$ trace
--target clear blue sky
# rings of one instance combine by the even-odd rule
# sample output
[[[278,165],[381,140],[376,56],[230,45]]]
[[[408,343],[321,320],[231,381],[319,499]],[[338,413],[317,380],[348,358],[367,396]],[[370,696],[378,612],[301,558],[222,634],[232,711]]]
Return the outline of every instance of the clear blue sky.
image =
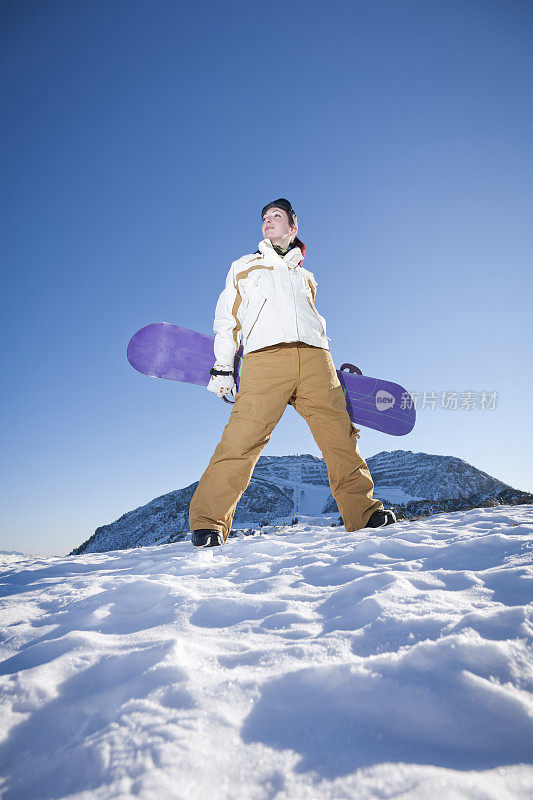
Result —
[[[227,420],[229,407],[200,387],[150,379],[132,370],[125,357],[129,336],[148,322],[169,321],[210,334],[215,304],[231,261],[258,247],[262,206],[279,195],[290,199],[298,215],[309,267],[318,279],[317,308],[327,320],[334,362],[355,362],[368,374],[397,381],[413,391],[498,391],[496,410],[420,411],[414,433],[394,438],[363,428],[360,445],[364,457],[389,448],[455,455],[520,489],[533,490],[531,422],[532,177],[533,4],[514,0],[365,0],[275,3],[142,0],[4,2],[1,30],[4,262],[2,437],[4,457],[1,548],[53,554],[67,552],[104,524],[161,494],[196,481],[205,469]],[[304,421],[289,407],[263,454],[320,453]]]

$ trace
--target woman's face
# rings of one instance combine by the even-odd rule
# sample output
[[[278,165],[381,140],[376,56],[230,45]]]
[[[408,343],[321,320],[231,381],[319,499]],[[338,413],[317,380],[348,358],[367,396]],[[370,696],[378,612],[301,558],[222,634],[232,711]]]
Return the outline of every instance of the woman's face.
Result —
[[[274,207],[267,210],[263,218],[262,230],[263,238],[270,239],[271,243],[287,247],[290,243],[297,231],[297,226],[290,226],[286,212],[278,208]]]

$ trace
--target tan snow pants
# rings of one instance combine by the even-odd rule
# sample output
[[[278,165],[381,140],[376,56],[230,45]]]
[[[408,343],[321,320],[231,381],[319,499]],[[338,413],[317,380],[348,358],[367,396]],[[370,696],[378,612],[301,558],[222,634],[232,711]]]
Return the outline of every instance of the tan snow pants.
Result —
[[[297,342],[279,344],[248,353],[243,357],[239,388],[231,414],[222,436],[191,500],[189,511],[190,530],[215,529],[222,531],[225,543],[230,532],[236,505],[249,484],[255,465],[289,402],[306,421],[326,463],[331,491],[336,501],[347,531],[363,528],[373,512],[383,508],[381,501],[373,498],[373,482],[368,468],[358,449],[359,430],[354,426],[348,414],[343,390],[337,375],[329,350]]]

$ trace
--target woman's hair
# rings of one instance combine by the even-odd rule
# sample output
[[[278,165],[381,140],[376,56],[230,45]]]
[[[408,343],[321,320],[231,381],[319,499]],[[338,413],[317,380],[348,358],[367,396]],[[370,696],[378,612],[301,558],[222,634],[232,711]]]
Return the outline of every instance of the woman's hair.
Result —
[[[290,224],[293,225],[297,223],[296,215],[289,201],[284,198],[280,198],[267,204],[261,211],[261,218],[263,219],[267,210],[274,207],[281,209],[286,213]],[[306,248],[304,243],[296,236],[295,236],[288,249],[289,250],[299,247],[302,253],[302,261],[305,257]]]

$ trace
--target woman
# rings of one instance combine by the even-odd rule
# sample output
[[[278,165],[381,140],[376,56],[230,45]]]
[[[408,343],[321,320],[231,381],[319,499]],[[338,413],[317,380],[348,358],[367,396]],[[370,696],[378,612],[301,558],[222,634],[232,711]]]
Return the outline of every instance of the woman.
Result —
[[[215,363],[207,389],[221,396],[228,394],[234,389],[233,365],[236,352],[242,340],[243,352],[239,389],[228,424],[190,503],[189,516],[192,544],[197,547],[219,546],[227,541],[237,503],[249,484],[255,465],[288,403],[307,421],[327,465],[329,482],[347,531],[368,527],[380,527],[396,522],[394,512],[384,509],[381,501],[373,498],[373,482],[366,463],[359,453],[357,441],[359,434],[348,415],[344,394],[330,354],[325,320],[314,307],[317,283],[313,274],[303,267],[306,246],[297,238],[298,222],[290,203],[282,197],[266,205],[261,212],[263,238],[257,251],[232,263],[215,311]]]

